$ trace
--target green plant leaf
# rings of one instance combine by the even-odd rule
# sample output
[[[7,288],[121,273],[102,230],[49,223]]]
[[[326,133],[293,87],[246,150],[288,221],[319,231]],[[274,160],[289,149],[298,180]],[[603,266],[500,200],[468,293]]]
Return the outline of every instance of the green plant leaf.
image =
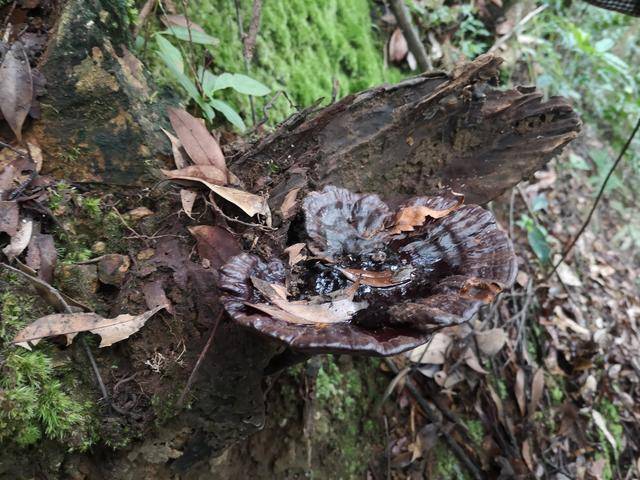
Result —
[[[537,225],[533,224],[528,227],[527,238],[530,246],[535,254],[542,263],[548,263],[550,259],[551,250],[545,234]]]
[[[210,93],[214,91],[215,85],[217,78],[210,70],[204,70],[201,66],[198,69],[198,77],[200,80],[205,95],[209,95]]]
[[[244,94],[256,96],[263,96],[269,93],[270,89],[263,84],[243,74],[237,74],[223,73],[216,78],[214,87],[211,91],[211,93],[226,88],[232,88],[238,92]]]
[[[194,29],[195,28],[187,29],[186,27],[176,26],[171,26],[159,34],[170,34],[181,40],[188,41],[199,44],[208,45],[216,45],[219,43],[217,39],[207,34]]]
[[[213,108],[221,112],[226,118],[226,119],[240,130],[243,131],[247,128],[242,119],[234,109],[228,104],[220,100],[215,99],[211,99],[209,103]]]
[[[614,46],[615,42],[610,38],[604,38],[595,43],[594,47],[597,52],[601,53],[605,52],[609,50]]]
[[[242,74],[234,74],[232,80],[231,88],[235,90],[240,93],[256,96],[262,96],[266,95],[270,93],[270,89],[262,83],[247,76]]]
[[[180,51],[170,42],[161,35],[156,35],[155,37],[159,48],[158,53],[160,57],[169,68],[173,71],[174,70],[183,73],[184,69],[184,62]]]

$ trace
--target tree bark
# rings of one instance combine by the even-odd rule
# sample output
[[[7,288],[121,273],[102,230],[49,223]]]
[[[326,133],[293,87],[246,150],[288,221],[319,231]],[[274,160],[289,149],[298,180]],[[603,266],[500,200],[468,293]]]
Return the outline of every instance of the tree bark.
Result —
[[[465,194],[468,203],[486,203],[541,168],[579,133],[580,121],[567,102],[559,97],[543,101],[541,93],[530,87],[502,91],[495,88],[501,59],[487,54],[449,73],[428,73],[391,86],[378,87],[349,96],[325,108],[303,110],[244,150],[228,156],[230,170],[240,177],[248,191],[267,193],[275,216],[275,232],[267,234],[243,227],[238,233],[253,237],[261,251],[280,256],[295,223],[277,216],[285,195],[297,187],[300,199],[306,192],[330,184],[365,192],[375,192],[392,201],[413,195],[429,195],[446,186]],[[187,229],[191,223],[169,215],[180,207],[174,196],[162,192],[156,197],[158,217],[152,225],[168,237],[148,240],[154,256],[136,262],[114,300],[112,313],[124,313],[144,308],[141,287],[155,282],[167,290],[176,312],[150,321],[139,333],[111,351],[97,356],[108,389],[115,395],[117,380],[110,376],[108,366],[116,359],[126,367],[119,378],[136,373],[146,378],[149,369],[141,363],[149,352],[173,352],[179,350],[176,339],[166,329],[179,336],[186,346],[185,368],[158,381],[153,391],[171,413],[156,427],[157,412],[148,401],[131,416],[105,410],[103,420],[137,431],[139,439],[122,450],[95,447],[89,454],[64,455],[59,474],[88,478],[166,478],[176,472],[190,479],[200,463],[221,454],[225,448],[261,428],[264,422],[263,382],[265,368],[284,347],[235,325],[225,316],[191,392],[190,409],[179,410],[175,403],[221,309],[215,285],[216,273],[189,254],[194,246]],[[71,1],[65,6],[42,68],[49,82],[47,103],[51,108],[34,130],[45,154],[45,167],[54,175],[71,181],[126,186],[152,186],[158,156],[170,151],[159,127],[168,125],[163,113],[168,101],[156,93],[145,72],[125,48],[131,41],[117,0]],[[25,477],[33,472],[25,455]],[[269,164],[279,167],[276,175]]]

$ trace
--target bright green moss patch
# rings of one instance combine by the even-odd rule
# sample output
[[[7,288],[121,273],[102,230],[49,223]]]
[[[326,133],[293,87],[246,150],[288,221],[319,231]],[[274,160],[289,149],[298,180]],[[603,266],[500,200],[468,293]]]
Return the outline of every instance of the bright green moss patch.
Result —
[[[289,0],[264,2],[261,21],[254,58],[249,75],[264,83],[273,90],[285,90],[297,105],[306,106],[321,98],[331,100],[334,78],[339,85],[339,97],[387,82],[396,82],[404,75],[396,68],[385,69],[383,62],[383,39],[375,32],[371,16],[372,4],[367,0]],[[217,72],[245,73],[241,44],[238,33],[234,3],[226,0],[199,0],[190,3],[190,14],[209,34],[219,39],[219,46],[214,47],[213,71]],[[270,112],[271,120],[281,120],[295,111],[282,96]],[[228,94],[227,100],[241,112],[246,119],[250,118],[249,100],[243,95]],[[240,0],[244,26],[248,24],[251,14],[252,0]],[[255,99],[259,116],[262,117],[262,107],[269,97]]]
[[[94,439],[91,411],[91,403],[81,399],[75,380],[66,374],[66,361],[55,358],[54,350],[46,345],[36,347],[31,351],[8,344],[18,330],[45,312],[38,312],[34,305],[34,297],[17,293],[25,288],[13,279],[5,275],[0,280],[5,288],[0,297],[2,317],[0,321],[0,443],[20,447],[30,446],[46,438],[65,442],[70,448],[85,449],[93,443]]]

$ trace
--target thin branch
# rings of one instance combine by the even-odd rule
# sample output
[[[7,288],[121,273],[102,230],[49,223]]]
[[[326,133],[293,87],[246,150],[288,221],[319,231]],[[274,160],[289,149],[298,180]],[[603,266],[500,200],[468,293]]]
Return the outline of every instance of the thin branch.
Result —
[[[403,0],[390,0],[390,5],[399,26],[407,42],[409,49],[416,59],[418,65],[423,72],[432,70],[433,66],[428,56],[424,45],[421,41],[417,32],[413,26],[409,13]]]
[[[240,10],[239,0],[234,0],[234,2],[236,13],[236,17],[239,39],[241,44],[245,46],[245,36],[243,28],[241,15]],[[256,115],[254,102],[253,98],[250,94],[249,98],[252,116],[252,125],[256,125]],[[249,64],[249,60],[243,51],[243,58],[245,70],[245,74],[249,75],[250,71]]]
[[[627,151],[635,136],[640,128],[640,117],[638,120],[631,134],[624,145],[615,161],[609,170],[601,186],[599,191],[587,216],[581,227],[561,256],[560,260],[554,264],[552,271],[547,275],[546,280],[554,273],[555,273],[560,264],[564,261],[588,226],[597,207],[603,195],[608,182]]]
[[[549,6],[545,4],[538,7],[526,15],[508,32],[497,40],[494,44],[488,51],[488,53],[492,53],[499,48],[509,40],[516,32],[537,15],[546,9]]]
[[[198,370],[202,362],[210,348],[214,337],[221,319],[223,315],[224,310],[222,308],[215,320],[208,339],[196,362],[196,363],[189,377],[186,385],[181,394],[177,403],[177,407],[181,408],[184,404],[185,399],[195,379]]]
[[[453,437],[445,430],[440,427],[440,421],[438,417],[409,376],[406,376],[405,385],[423,410],[431,423],[437,425],[447,445],[458,459],[469,472],[474,479],[481,480],[484,478],[478,466],[471,460]],[[396,376],[399,372],[397,366],[388,358],[384,358],[385,363]]]
[[[254,0],[253,4],[251,21],[250,22],[248,33],[244,39],[244,56],[250,64],[252,60],[256,43],[257,35],[259,30],[262,5],[262,0]]]

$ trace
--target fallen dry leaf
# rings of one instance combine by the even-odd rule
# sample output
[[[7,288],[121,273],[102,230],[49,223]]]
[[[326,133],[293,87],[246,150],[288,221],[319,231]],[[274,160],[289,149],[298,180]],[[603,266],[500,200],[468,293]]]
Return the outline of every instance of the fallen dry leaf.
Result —
[[[526,464],[530,471],[534,472],[534,464],[531,452],[531,448],[528,440],[525,440],[522,445],[522,456]]]
[[[188,22],[185,16],[180,14],[169,14],[167,15],[162,15],[161,18],[162,21],[167,27],[174,26],[189,28],[202,33],[206,33],[202,27],[195,23],[190,18]]]
[[[515,389],[515,393],[517,402],[521,415],[524,416],[526,409],[526,403],[525,380],[525,373],[522,368],[518,367],[518,370],[516,376]]]
[[[15,236],[18,230],[19,222],[19,208],[17,202],[13,201],[0,201],[0,232],[5,232],[11,237]]]
[[[406,40],[400,28],[396,28],[393,32],[390,38],[388,48],[389,58],[391,62],[398,63],[402,61],[408,53],[408,45]]]
[[[27,247],[31,239],[33,228],[33,221],[30,219],[23,219],[16,234],[11,239],[10,244],[5,247],[2,251],[10,260],[20,255]]]
[[[172,148],[172,153],[174,158],[174,162],[177,169],[181,169],[187,167],[189,164],[185,158],[182,152],[182,145],[179,139],[169,132],[162,127],[162,131],[166,134],[170,141]]]
[[[438,210],[424,206],[411,206],[400,209],[396,215],[394,224],[390,230],[390,234],[398,234],[403,232],[412,231],[417,227],[423,225],[427,218],[442,218],[458,208],[462,202],[461,202],[451,207],[443,210]]]
[[[182,180],[190,182],[199,182],[210,188],[214,185],[224,185],[227,180],[227,175],[217,167],[210,165],[194,165],[176,170],[167,170],[161,169],[161,171],[164,175],[173,180]]]
[[[48,234],[43,234],[38,231],[33,233],[29,243],[26,258],[26,265],[37,272],[39,278],[48,283],[53,281],[54,272],[57,259],[57,253],[53,236]]]
[[[134,221],[138,221],[149,216],[153,215],[154,212],[149,209],[149,208],[141,206],[133,209],[127,212],[126,215],[129,218]]]
[[[343,268],[337,267],[338,270],[347,278],[352,281],[359,281],[361,284],[381,288],[390,287],[400,285],[411,280],[411,275],[415,269],[412,267],[403,268],[395,271],[391,270],[381,271],[371,271],[356,269]]]
[[[168,112],[171,124],[181,142],[183,147],[193,162],[197,165],[209,165],[217,167],[225,176],[224,184],[226,182],[227,169],[224,155],[217,141],[211,134],[200,120],[194,117],[184,110],[175,108],[169,108]]]
[[[288,254],[289,258],[288,264],[292,266],[305,259],[307,257],[300,252],[306,247],[306,243],[296,243],[284,249],[284,252]]]
[[[477,372],[477,373],[486,374],[487,372],[483,367],[480,362],[475,352],[471,348],[467,348],[464,354],[463,358],[467,366],[468,366],[473,370]]]
[[[592,416],[595,424],[601,431],[607,440],[611,444],[613,451],[617,451],[617,445],[615,439],[609,430],[605,418],[597,411],[592,409]]]
[[[409,351],[406,354],[410,360],[415,363],[428,364],[436,364],[440,365],[445,363],[447,351],[453,340],[450,336],[441,332],[437,332],[427,344],[418,347]]]
[[[531,390],[531,399],[529,405],[528,413],[530,417],[534,414],[542,398],[545,383],[544,378],[544,368],[538,368],[534,374],[532,381]]]
[[[165,293],[161,280],[157,280],[145,284],[142,289],[148,309],[152,309],[158,307],[164,307],[169,313],[173,314],[174,310],[172,305]]]
[[[297,204],[297,195],[301,188],[294,188],[287,193],[284,199],[280,208],[281,215],[283,219],[287,219],[291,217],[295,212],[295,208]]]
[[[22,138],[22,127],[31,107],[33,95],[33,83],[30,66],[21,41],[15,41],[10,49],[6,54],[0,69],[0,111],[20,142]]]
[[[476,342],[481,353],[487,356],[494,356],[503,348],[508,338],[507,334],[501,327],[479,332],[475,332]]]
[[[35,343],[44,338],[63,335],[70,341],[79,333],[87,331],[101,336],[100,348],[106,347],[123,340],[135,333],[156,313],[165,306],[159,306],[136,316],[123,314],[111,319],[104,318],[97,314],[91,313],[53,314],[38,319],[23,329],[17,334],[12,343],[19,344],[28,348],[29,343]]]
[[[181,204],[184,211],[188,217],[193,219],[192,212],[193,206],[197,198],[197,192],[193,190],[189,189],[181,189],[180,194]]]
[[[232,257],[243,252],[237,239],[233,235],[222,228],[216,226],[200,225],[198,226],[189,227],[190,233],[195,237],[197,244],[197,252],[200,257],[209,261],[211,266],[215,269],[219,268],[227,262]]]
[[[209,188],[214,192],[235,205],[245,212],[248,216],[252,217],[256,215],[261,215],[265,216],[267,225],[271,225],[271,213],[266,198],[258,195],[252,194],[248,192],[232,188],[216,185],[209,185]]]
[[[291,302],[286,299],[286,288],[282,285],[272,284],[252,276],[251,280],[256,289],[274,305],[263,303],[246,303],[246,305],[266,313],[275,318],[291,323],[311,325],[316,324],[341,323],[349,320],[354,313],[369,305],[364,302],[357,303],[347,299],[341,299],[319,304],[311,303],[307,301],[297,301]]]

